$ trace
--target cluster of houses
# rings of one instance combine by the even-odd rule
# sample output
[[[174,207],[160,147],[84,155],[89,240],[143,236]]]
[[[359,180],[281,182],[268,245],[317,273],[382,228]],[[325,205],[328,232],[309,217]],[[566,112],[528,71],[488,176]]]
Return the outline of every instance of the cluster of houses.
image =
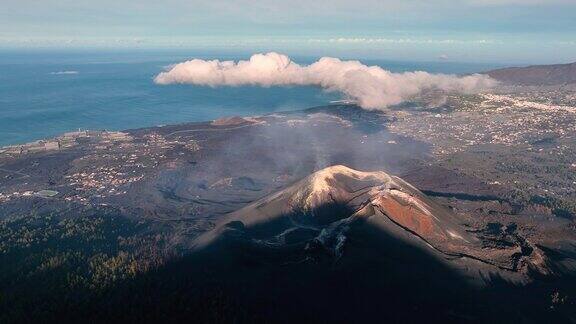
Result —
[[[412,137],[430,143],[434,145],[434,153],[438,155],[449,155],[463,150],[470,146],[489,144],[494,144],[507,146],[524,145],[531,149],[533,143],[543,142],[547,139],[554,139],[555,146],[546,146],[553,154],[560,154],[570,150],[565,144],[576,137],[576,107],[554,105],[550,105],[538,102],[537,98],[530,100],[501,95],[481,94],[479,102],[467,102],[464,98],[453,112],[440,114],[423,111],[415,113],[406,113],[398,114],[398,121],[388,126],[391,131]],[[543,148],[534,148],[540,150]]]
[[[17,155],[28,154],[33,153],[54,151],[66,149],[77,145],[79,141],[85,140],[88,141],[93,140],[103,142],[109,142],[128,141],[132,139],[129,134],[121,132],[109,131],[97,131],[79,130],[72,132],[67,132],[62,135],[52,139],[40,140],[20,145],[14,145],[0,148],[0,154]]]

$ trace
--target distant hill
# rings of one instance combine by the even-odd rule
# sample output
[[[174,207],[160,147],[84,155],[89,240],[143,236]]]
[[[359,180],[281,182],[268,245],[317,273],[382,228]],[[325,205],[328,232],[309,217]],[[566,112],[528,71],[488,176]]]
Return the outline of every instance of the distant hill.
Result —
[[[576,84],[576,63],[572,63],[568,64],[542,65],[523,67],[515,67],[499,69],[486,72],[485,73],[495,79],[505,83],[521,85],[551,85],[572,84]]]

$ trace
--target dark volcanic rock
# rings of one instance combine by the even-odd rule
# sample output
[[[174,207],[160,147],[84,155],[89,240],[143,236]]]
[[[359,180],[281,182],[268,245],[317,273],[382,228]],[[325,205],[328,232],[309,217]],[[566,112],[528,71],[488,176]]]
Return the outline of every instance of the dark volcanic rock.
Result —
[[[440,205],[400,178],[381,172],[361,172],[342,166],[333,166],[317,172],[282,191],[270,195],[231,214],[222,220],[215,230],[199,238],[195,246],[195,250],[209,249],[218,242],[233,237],[236,246],[246,245],[263,249],[273,247],[280,250],[300,245],[303,249],[313,243],[322,246],[333,256],[346,258],[355,256],[346,253],[348,241],[362,240],[374,240],[375,248],[385,255],[395,255],[394,246],[378,245],[378,240],[365,234],[370,232],[388,236],[421,250],[438,261],[470,278],[475,277],[481,281],[492,276],[501,276],[507,280],[528,281],[528,270],[543,273],[548,271],[541,252],[529,243],[512,235],[478,234],[465,225],[465,219]],[[294,235],[294,232],[307,230],[307,235]],[[310,232],[315,232],[317,236],[310,238]]]

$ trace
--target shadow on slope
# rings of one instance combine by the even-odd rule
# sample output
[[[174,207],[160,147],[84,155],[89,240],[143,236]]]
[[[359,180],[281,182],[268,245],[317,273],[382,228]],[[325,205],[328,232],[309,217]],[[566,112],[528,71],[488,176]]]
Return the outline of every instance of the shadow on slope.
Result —
[[[550,301],[551,287],[563,286],[565,291],[576,291],[574,278],[543,277],[529,286],[515,286],[493,277],[493,286],[481,288],[470,285],[468,280],[422,250],[385,234],[373,227],[361,222],[354,224],[343,256],[337,260],[321,246],[310,245],[304,249],[293,246],[277,248],[255,244],[248,240],[239,224],[231,224],[228,232],[222,238],[203,250],[125,284],[79,312],[79,317],[98,322],[166,322],[229,323],[357,322],[413,322],[420,321],[481,322],[488,320],[526,322],[568,322],[574,319],[572,303],[554,305]]]
[[[234,223],[221,238],[203,250],[129,283],[120,290],[112,292],[90,317],[99,321],[167,321],[178,322],[192,319],[196,322],[293,322],[297,321],[330,322],[443,320],[473,320],[468,314],[474,314],[476,289],[468,284],[465,279],[423,251],[393,238],[366,224],[356,223],[350,230],[352,234],[342,257],[337,260],[323,246],[310,243],[305,246],[289,245],[278,247],[262,245],[248,239],[240,224]]]

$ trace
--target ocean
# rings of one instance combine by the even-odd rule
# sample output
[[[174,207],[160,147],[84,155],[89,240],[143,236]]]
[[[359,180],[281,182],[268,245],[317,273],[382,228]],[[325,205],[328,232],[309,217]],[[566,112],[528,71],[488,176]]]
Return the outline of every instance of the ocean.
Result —
[[[226,116],[267,114],[278,111],[295,110],[327,104],[331,101],[342,99],[339,94],[326,92],[314,87],[226,87],[216,88],[181,85],[160,86],[153,83],[153,77],[168,66],[191,58],[236,60],[249,58],[249,53],[227,53],[174,50],[140,50],[136,51],[120,50],[0,50],[0,146],[23,143],[56,136],[65,132],[79,129],[102,130],[119,130],[187,122],[210,120]],[[401,62],[357,59],[371,65],[378,65],[395,72],[419,70],[437,73],[468,73],[486,70],[496,66],[492,65],[441,62]],[[294,60],[299,63],[310,63],[318,58],[294,56]]]

